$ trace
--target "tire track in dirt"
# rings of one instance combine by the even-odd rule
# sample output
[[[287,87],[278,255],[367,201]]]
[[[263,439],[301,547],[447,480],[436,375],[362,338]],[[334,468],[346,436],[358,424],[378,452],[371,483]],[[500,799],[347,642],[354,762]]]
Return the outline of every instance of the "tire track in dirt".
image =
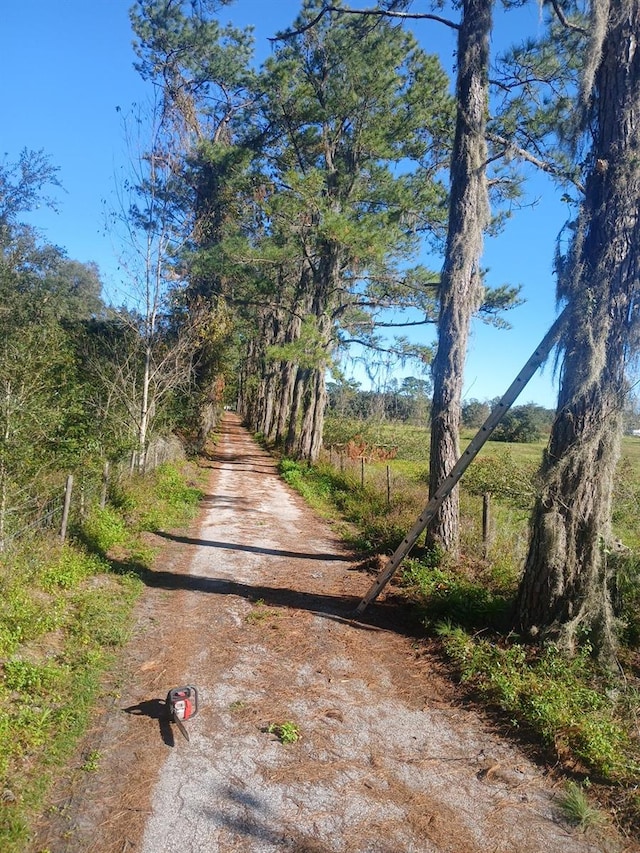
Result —
[[[96,775],[72,774],[56,794],[57,812],[42,828],[35,851],[47,847],[55,853],[159,853],[174,847],[186,853],[273,853],[539,853],[558,850],[575,853],[622,850],[624,845],[604,837],[592,841],[562,824],[550,780],[513,745],[498,738],[491,725],[472,710],[451,703],[448,688],[408,636],[383,626],[380,604],[366,613],[368,622],[350,618],[368,584],[330,531],[278,477],[272,459],[255,445],[234,415],[227,415],[198,529],[189,536],[163,534],[166,544],[138,610],[136,635],[126,653],[120,697],[96,722],[85,743],[102,753],[101,769]],[[162,701],[169,687],[193,682],[200,691],[200,712],[189,724],[189,744],[162,720]],[[266,730],[270,723],[293,721],[302,733],[299,742],[285,746]]]

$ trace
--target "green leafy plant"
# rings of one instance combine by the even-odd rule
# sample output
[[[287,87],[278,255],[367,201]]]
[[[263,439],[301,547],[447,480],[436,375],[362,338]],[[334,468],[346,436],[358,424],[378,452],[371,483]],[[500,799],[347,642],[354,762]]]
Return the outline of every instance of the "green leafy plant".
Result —
[[[437,565],[440,558],[436,551],[423,558],[408,560],[402,576],[404,587],[416,596],[416,608],[424,624],[429,627],[444,619],[468,627],[476,627],[499,626],[507,614],[510,603],[510,595],[504,591],[492,589],[484,583],[472,580],[451,570]]]
[[[129,537],[124,518],[115,508],[108,506],[103,508],[95,507],[81,525],[81,537],[92,551],[105,555],[114,547],[126,544]]]
[[[98,770],[100,762],[102,758],[102,753],[98,750],[90,750],[85,757],[81,769],[85,772],[95,772]]]
[[[292,744],[297,742],[301,737],[299,729],[296,724],[290,721],[285,721],[281,723],[270,723],[266,730],[269,734],[274,734],[282,744]]]
[[[472,637],[460,628],[444,622],[439,629],[446,651],[457,665],[462,681],[470,683],[492,703],[507,713],[514,725],[524,724],[538,734],[542,741],[560,757],[573,755],[604,779],[622,783],[635,778],[640,770],[640,757],[638,745],[630,736],[622,705],[610,702],[605,673],[599,671],[589,657],[588,648],[574,658],[568,658],[551,644],[536,655],[518,643],[502,644]]]
[[[79,585],[81,581],[90,576],[102,573],[108,569],[108,564],[95,555],[88,554],[74,547],[64,546],[54,558],[43,567],[40,580],[42,588],[49,591],[56,589],[71,589]]]

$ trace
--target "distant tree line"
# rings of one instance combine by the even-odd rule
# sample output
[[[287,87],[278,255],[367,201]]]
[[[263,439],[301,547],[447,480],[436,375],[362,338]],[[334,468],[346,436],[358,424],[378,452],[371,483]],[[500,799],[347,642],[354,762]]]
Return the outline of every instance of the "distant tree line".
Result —
[[[362,390],[357,382],[352,381],[339,383],[328,381],[327,388],[328,399],[327,412],[347,418],[354,418],[363,420],[374,419],[404,422],[424,426],[428,423],[430,403],[430,381],[407,376],[403,380],[392,380],[383,391]]]
[[[549,435],[555,416],[555,411],[534,403],[529,403],[512,407],[503,418],[491,436],[492,440],[496,441],[525,443],[538,441]],[[481,427],[494,407],[499,401],[499,397],[491,401],[482,402],[473,399],[463,402],[461,420],[464,427],[477,429]]]
[[[328,400],[327,408],[330,413],[348,418],[396,421],[423,426],[429,426],[431,407],[431,386],[428,380],[406,377],[401,380],[391,380],[383,390],[364,390],[354,381],[337,383],[332,381],[327,384]],[[549,435],[555,418],[555,411],[534,403],[511,407],[491,436],[494,441],[523,443],[536,442]],[[476,399],[464,400],[461,410],[461,427],[469,429],[479,429],[484,423],[500,398],[483,402]]]

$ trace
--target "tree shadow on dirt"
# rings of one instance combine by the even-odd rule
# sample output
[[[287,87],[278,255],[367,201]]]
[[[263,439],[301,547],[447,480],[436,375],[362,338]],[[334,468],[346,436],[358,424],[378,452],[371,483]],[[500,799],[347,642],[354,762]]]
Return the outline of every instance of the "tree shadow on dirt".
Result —
[[[215,825],[228,827],[238,838],[251,839],[269,845],[269,849],[273,848],[291,853],[330,853],[335,847],[303,833],[289,822],[271,815],[268,804],[229,785],[223,793],[230,802],[230,809],[235,810],[234,806],[238,805],[243,809],[243,813],[234,815],[224,811],[225,805],[223,800],[219,809],[203,809],[203,817]],[[372,832],[360,832],[358,841],[362,844],[371,838],[371,849],[379,853],[398,853],[398,848],[387,843],[371,827]],[[433,848],[425,845],[425,850]]]
[[[239,838],[251,839],[269,845],[269,849],[274,848],[291,853],[330,853],[331,848],[315,838],[310,838],[290,825],[283,825],[282,821],[273,819],[273,827],[268,822],[268,807],[254,797],[247,797],[244,792],[239,792],[230,787],[224,792],[233,805],[237,804],[243,807],[244,814],[234,816],[226,813],[221,809],[205,809],[203,815],[206,820],[218,826],[225,826]],[[376,846],[376,850],[385,850],[391,853],[391,849]]]
[[[145,584],[151,587],[169,590],[180,590],[210,594],[235,596],[276,608],[288,608],[307,611],[326,619],[348,624],[353,628],[369,631],[385,630],[411,637],[423,635],[424,631],[409,611],[399,605],[391,598],[369,607],[364,615],[356,614],[356,609],[361,600],[359,596],[338,596],[302,591],[287,587],[274,587],[257,584],[253,585],[227,579],[183,574],[161,570],[145,571],[141,577]]]
[[[156,536],[180,543],[225,550],[239,551],[268,556],[283,557],[297,559],[339,562],[352,562],[352,558],[345,555],[338,555],[331,553],[321,553],[301,552],[224,542],[188,537],[157,531]]]

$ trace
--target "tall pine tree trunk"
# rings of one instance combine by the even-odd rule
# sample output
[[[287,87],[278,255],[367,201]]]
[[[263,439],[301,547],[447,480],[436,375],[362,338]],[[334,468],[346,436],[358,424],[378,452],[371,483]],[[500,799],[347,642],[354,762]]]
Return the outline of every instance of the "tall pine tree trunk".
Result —
[[[448,235],[441,281],[438,349],[433,364],[433,392],[429,483],[431,496],[450,471],[459,456],[459,431],[464,369],[471,318],[481,303],[482,289],[479,272],[483,232],[489,216],[486,182],[487,152],[485,138],[488,90],[489,39],[491,30],[493,0],[464,0],[463,16],[458,37],[457,119],[451,168],[451,188]],[[442,505],[429,530],[429,543],[440,545],[449,552],[456,553],[459,545],[459,498],[456,488]]]
[[[326,384],[324,367],[312,369],[308,379],[304,395],[302,428],[300,434],[298,455],[312,464],[317,460],[322,446],[322,437],[324,421],[324,410],[326,406]]]
[[[560,281],[559,295],[568,301],[570,320],[566,335],[557,415],[543,465],[544,488],[533,514],[530,546],[519,594],[517,617],[520,629],[529,635],[553,637],[571,651],[580,632],[588,633],[604,656],[611,652],[615,644],[609,589],[610,569],[607,561],[613,480],[619,452],[626,363],[632,349],[637,347],[637,301],[640,278],[640,231],[638,209],[640,191],[640,1],[626,0],[603,7],[608,20],[600,42],[592,45],[591,55],[596,60],[589,112],[593,146],[585,195],[566,277]]]
[[[302,402],[306,384],[310,372],[309,369],[303,369],[298,367],[294,385],[292,405],[289,414],[289,420],[285,444],[285,454],[292,457],[296,451],[296,446],[298,442],[300,413],[302,408]]]

